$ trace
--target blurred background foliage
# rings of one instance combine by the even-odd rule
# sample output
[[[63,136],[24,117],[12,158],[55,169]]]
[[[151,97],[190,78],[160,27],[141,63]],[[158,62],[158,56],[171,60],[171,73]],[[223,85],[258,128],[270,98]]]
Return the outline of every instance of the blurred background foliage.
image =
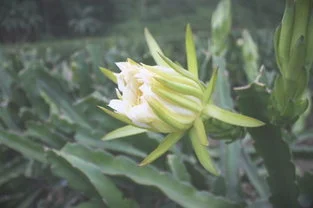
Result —
[[[103,143],[101,138],[108,132],[122,125],[119,121],[105,115],[96,106],[105,106],[114,95],[114,86],[97,70],[100,65],[116,71],[115,63],[129,58],[149,64],[153,63],[144,40],[143,29],[147,26],[168,55],[183,64],[186,62],[184,52],[184,30],[186,23],[192,24],[200,66],[200,76],[203,81],[209,80],[212,64],[211,17],[219,1],[193,0],[1,0],[0,6],[0,207],[17,208],[40,207],[44,208],[71,207],[84,208],[111,207],[115,208],[134,207],[160,207],[164,208],[185,207],[265,207],[271,207],[268,200],[270,193],[265,178],[267,172],[262,161],[253,147],[251,137],[245,135],[245,130],[220,123],[214,120],[207,127],[211,137],[209,151],[222,173],[220,177],[213,177],[203,170],[194,157],[188,141],[184,140],[151,166],[138,168],[137,164],[162,141],[162,135],[151,133]],[[284,0],[270,1],[232,0],[232,22],[227,51],[223,59],[229,75],[220,80],[219,84],[227,87],[218,92],[216,101],[228,108],[238,108],[230,98],[235,97],[232,87],[248,84],[256,75],[262,64],[266,70],[261,80],[271,87],[277,68],[274,55],[272,40],[274,29],[279,23],[284,9]],[[307,171],[313,168],[312,125],[312,115],[309,109],[285,136],[293,154],[299,179],[300,198],[303,207],[310,207],[313,202],[313,174]],[[229,138],[226,143],[218,138]]]

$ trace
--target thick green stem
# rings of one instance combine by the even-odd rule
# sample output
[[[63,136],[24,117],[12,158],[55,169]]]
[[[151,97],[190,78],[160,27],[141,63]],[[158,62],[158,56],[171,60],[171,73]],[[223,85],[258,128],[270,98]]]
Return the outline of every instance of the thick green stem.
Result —
[[[292,162],[292,157],[290,149],[288,145],[283,139],[280,128],[271,124],[268,124],[264,126],[256,128],[248,128],[248,132],[250,133],[254,141],[254,146],[259,155],[263,158],[265,166],[268,172],[268,176],[267,180],[271,190],[270,200],[275,208],[280,208],[284,207],[293,208],[301,207],[300,206],[297,200],[299,193],[296,181],[295,168],[294,164]],[[244,114],[259,119],[266,121],[267,117],[266,107],[269,101],[269,95],[265,89],[258,85],[254,84],[237,92],[239,96],[239,107]]]

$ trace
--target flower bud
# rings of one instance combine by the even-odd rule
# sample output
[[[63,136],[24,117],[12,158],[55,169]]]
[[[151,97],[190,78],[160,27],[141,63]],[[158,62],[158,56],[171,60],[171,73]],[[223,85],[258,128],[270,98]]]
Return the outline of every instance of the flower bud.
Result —
[[[177,132],[188,129],[199,115],[202,110],[203,91],[201,83],[180,74],[173,69],[168,67],[158,66],[148,66],[129,60],[125,62],[116,63],[121,72],[116,75],[118,87],[118,99],[112,99],[108,105],[118,113],[123,115],[130,119],[136,126],[158,132],[168,133],[173,132]]]
[[[227,39],[229,35],[231,28],[231,20],[232,22],[231,13],[231,1],[229,0],[222,0],[218,5],[212,16],[212,21],[211,19],[212,24],[211,28],[212,34],[212,49],[213,55],[218,56],[225,53],[227,49]]]

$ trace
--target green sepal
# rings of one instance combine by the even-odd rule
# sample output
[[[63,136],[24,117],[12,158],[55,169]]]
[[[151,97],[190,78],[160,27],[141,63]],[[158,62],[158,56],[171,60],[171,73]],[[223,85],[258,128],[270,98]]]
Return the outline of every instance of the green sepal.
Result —
[[[150,107],[151,107],[153,111],[159,118],[170,126],[178,131],[185,129],[186,129],[190,126],[189,122],[187,121],[188,123],[184,123],[184,121],[186,122],[186,120],[184,116],[181,116],[174,112],[162,106],[162,104],[157,100],[151,97],[147,100],[147,101]]]
[[[186,83],[181,83],[186,80],[181,79],[183,78],[174,77],[170,77],[174,79],[166,79],[165,77],[159,76],[154,77],[154,79],[162,85],[163,85],[166,87],[167,87],[172,90],[185,95],[191,95],[197,97],[202,100],[203,96],[203,93],[201,89],[197,87],[193,86],[190,86],[190,85]]]
[[[140,64],[130,58],[127,58],[127,62],[128,62],[133,65],[140,65]]]
[[[199,91],[203,91],[202,90],[200,82],[193,79],[191,79],[187,77],[182,76],[178,76],[175,74],[173,74],[167,73],[156,68],[156,67],[143,64],[140,64],[151,72],[155,73],[155,74],[159,76],[156,76],[162,79],[169,80],[171,81],[169,82],[175,82],[188,85],[192,87],[199,88]]]
[[[198,159],[200,163],[206,170],[215,175],[219,175],[218,171],[217,171],[209,154],[206,146],[202,145],[200,141],[197,137],[197,134],[195,129],[194,127],[190,129],[189,134],[193,148]]]
[[[164,139],[153,152],[150,153],[139,165],[139,166],[143,166],[148,164],[159,158],[159,157],[167,151],[180,139],[181,139],[184,134],[184,132],[177,132],[169,134],[164,138]]]
[[[265,123],[256,119],[240,114],[225,110],[216,106],[211,104],[207,104],[203,112],[204,113],[208,116],[211,117],[215,118],[224,122],[227,123],[238,126],[247,127],[258,127],[264,125]]]
[[[282,73],[282,65],[278,50],[280,42],[280,35],[281,29],[281,25],[279,25],[276,29],[274,33],[274,43],[275,57],[277,65],[281,73]]]
[[[128,124],[132,125],[132,121],[127,117],[121,114],[119,114],[107,109],[106,108],[101,106],[96,106],[112,117]]]
[[[198,117],[195,121],[193,127],[197,136],[197,137],[202,145],[207,146],[209,145],[208,139],[205,131],[204,124],[201,118]]]
[[[305,62],[308,70],[312,68],[313,60],[313,12],[311,12],[310,20],[309,20],[307,32],[306,38],[307,38],[306,56],[306,58]]]
[[[205,104],[206,103],[209,102],[214,91],[216,84],[218,72],[218,69],[216,68],[214,68],[213,71],[211,78],[206,89],[205,88],[204,97],[203,99]]]
[[[306,45],[305,39],[304,36],[301,36],[293,46],[292,48],[291,46],[290,57],[287,70],[285,73],[287,79],[293,80],[297,80],[299,73],[297,73],[297,70],[301,70],[304,66],[305,61]]]
[[[294,24],[292,38],[291,43],[291,47],[297,44],[299,38],[306,35],[307,27],[309,19],[309,15],[310,11],[312,8],[310,8],[310,4],[311,0],[299,0],[295,1],[295,7]],[[289,56],[292,57],[292,56],[293,55]]]
[[[169,58],[162,54],[159,54],[162,59],[163,59],[165,63],[166,62],[169,67],[170,67],[178,73],[183,76],[191,79],[197,82],[199,82],[199,81],[195,76],[194,78],[193,74],[188,71],[181,66],[179,64],[175,63],[169,59]]]
[[[279,75],[279,76],[276,77],[274,84],[274,88],[273,88],[271,96],[274,103],[273,103],[276,109],[280,112],[282,112],[284,107],[286,106],[286,100],[285,85],[283,77]]]
[[[155,85],[153,82],[152,87],[152,91],[157,95],[167,101],[174,104],[195,112],[199,112],[200,111],[199,107],[199,103],[198,103],[193,100],[189,98],[187,98],[183,95],[174,91],[171,91],[162,87],[162,85],[156,83]]]
[[[134,135],[140,134],[148,131],[147,129],[139,128],[131,125],[127,125],[127,126],[122,127],[112,131],[105,135],[102,139],[103,140],[111,140],[115,139],[129,136]]]
[[[287,64],[290,56],[290,49],[292,36],[294,24],[294,19],[295,11],[294,4],[292,1],[288,0],[287,2],[286,0],[285,8],[282,20],[280,33],[279,36],[278,56],[279,56],[281,64]]]
[[[192,31],[190,25],[191,24],[187,24],[186,31],[186,38],[185,42],[186,46],[186,52],[188,69],[197,79],[198,77],[198,67],[196,51],[193,36]]]
[[[99,67],[102,73],[109,79],[116,84],[117,84],[117,78],[112,71],[109,70],[103,67]]]
[[[151,34],[147,28],[145,28],[144,32],[146,41],[148,45],[150,53],[157,65],[164,66],[168,66],[160,56],[159,54],[162,54],[163,56],[163,53],[161,49],[156,41]]]

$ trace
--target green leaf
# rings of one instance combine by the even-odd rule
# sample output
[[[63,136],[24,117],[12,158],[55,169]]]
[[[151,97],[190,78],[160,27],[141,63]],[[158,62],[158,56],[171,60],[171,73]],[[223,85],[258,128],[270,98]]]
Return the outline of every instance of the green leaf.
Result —
[[[45,154],[43,146],[36,143],[32,141],[28,138],[23,136],[11,133],[5,132],[4,130],[0,130],[0,142],[5,145],[24,155],[29,158],[34,159],[40,162],[45,163],[46,163],[46,159],[44,154]]]
[[[191,177],[186,168],[182,160],[182,159],[175,155],[171,155],[173,154],[167,156],[167,161],[169,165],[170,169],[172,173],[175,178],[181,181],[185,181],[189,183],[191,182]]]
[[[35,137],[37,139],[42,141],[52,147],[55,148],[59,149],[65,145],[67,138],[63,136],[63,135],[55,131],[48,125],[43,124],[38,122],[29,121],[28,123],[27,121],[27,129],[26,134],[29,136]]]
[[[240,145],[241,141],[237,140],[235,141],[234,141],[229,144],[227,144],[223,142],[220,143],[220,164],[221,172],[223,173],[226,187],[226,196],[232,200],[236,201],[240,202],[239,201],[243,200],[240,177],[240,163],[241,159],[240,150],[241,146]]]
[[[193,38],[193,36],[191,28],[189,24],[187,24],[186,31],[186,53],[187,59],[188,69],[197,79],[198,77],[198,66],[197,59],[196,50]]]
[[[313,195],[313,185],[312,187],[313,181],[313,173],[311,172],[306,172],[303,177],[302,176],[299,180],[299,184],[300,192],[303,194],[310,196],[312,199]]]
[[[42,97],[41,96],[40,91],[40,87],[37,83],[43,82],[49,85],[50,87],[55,88],[60,88],[61,82],[51,75],[51,73],[47,72],[44,66],[36,64],[34,67],[29,67],[24,70],[21,71],[18,75],[19,84],[21,85],[22,89],[25,89],[25,93],[31,105],[34,112],[42,119],[47,119],[49,111],[49,107]]]
[[[117,82],[117,78],[112,71],[109,70],[103,67],[100,67],[101,72],[109,79],[116,84]]]
[[[184,134],[184,132],[177,132],[179,133],[174,133],[168,134],[155,150],[148,155],[139,165],[139,166],[143,166],[148,164],[152,162],[158,158],[167,151],[180,139],[181,139]]]
[[[89,201],[87,202],[83,202],[78,205],[72,208],[102,208],[102,205],[99,203],[95,201]]]
[[[215,175],[219,175],[218,171],[217,171],[211,158],[208,152],[207,147],[202,145],[199,140],[195,128],[191,128],[190,132],[189,130],[189,135],[191,139],[192,145],[196,155],[199,161],[206,170]]]
[[[227,123],[238,126],[249,127],[256,127],[264,125],[264,122],[258,120],[251,117],[246,116],[241,114],[231,112],[220,108],[214,105],[210,104],[208,104],[205,108],[205,109],[204,113],[208,116],[218,119],[226,123]]]
[[[138,207],[128,201],[123,199],[123,195],[120,190],[116,187],[114,183],[99,170],[89,163],[72,156],[56,151],[48,151],[48,159],[52,166],[53,171],[58,175],[65,178],[69,181],[70,185],[79,190],[83,192],[90,197],[97,199],[98,202],[102,202],[102,205],[106,204],[110,207]]]
[[[54,174],[61,177],[66,179],[71,187],[75,189],[83,192],[88,196],[91,198],[94,198],[97,202],[102,204],[102,206],[105,206],[105,201],[100,194],[97,189],[95,185],[92,181],[90,177],[77,167],[74,166],[62,156],[60,152],[52,150],[51,150],[47,152],[47,156],[48,160],[51,165],[51,168]],[[101,180],[99,183],[102,184]]]
[[[86,128],[92,129],[92,128],[86,120],[82,112],[80,112],[76,109],[73,106],[73,101],[71,101],[69,97],[60,86],[51,86],[47,83],[39,79],[38,83],[40,87],[41,93],[41,95],[44,99],[50,106],[52,113],[58,114],[58,115],[62,114],[67,117],[70,121],[74,122],[79,125]]]
[[[24,174],[26,165],[24,160],[17,159],[13,159],[13,161],[11,161],[11,160],[1,167],[0,172],[0,187],[4,184],[15,178],[16,178],[21,175]]]
[[[158,44],[153,37],[147,28],[145,28],[144,32],[146,41],[148,45],[150,52],[153,58],[157,65],[164,66],[168,66],[163,60],[160,56],[159,54],[163,55],[163,53]]]
[[[94,44],[88,44],[86,47],[87,50],[90,56],[90,58],[92,65],[92,69],[95,76],[95,79],[98,83],[105,84],[106,82],[105,78],[104,78],[99,70],[99,66],[102,66],[103,64],[103,54],[100,45]]]
[[[134,162],[127,158],[122,156],[114,156],[100,150],[89,149],[81,145],[73,144],[68,144],[62,150],[64,158],[68,156],[77,158],[77,160],[82,160],[92,165],[106,174],[113,175],[125,176],[131,179],[136,183],[148,186],[153,186],[159,189],[170,199],[184,207],[189,208],[207,208],[209,206],[216,208],[241,208],[242,206],[225,199],[221,197],[217,197],[205,191],[199,191],[186,182],[180,182],[167,173],[148,166],[140,167]]]
[[[110,132],[103,137],[102,140],[113,140],[113,139],[125,137],[140,134],[148,131],[147,129],[139,128],[131,125],[127,125],[127,126],[122,127]]]
[[[270,193],[268,185],[266,183],[265,179],[259,176],[257,167],[256,166],[252,161],[250,158],[250,157],[245,148],[242,148],[241,152],[242,156],[241,164],[248,177],[250,181],[253,185],[257,191],[261,198],[266,199],[269,197]]]
[[[16,208],[27,208],[32,207],[32,204],[33,206],[37,198],[43,191],[42,187],[41,189],[37,189],[36,191],[29,193],[27,197],[25,197],[22,201],[17,204],[19,205],[16,205]]]
[[[147,154],[142,150],[135,145],[130,144],[126,141],[124,140],[114,140],[109,142],[103,141],[97,136],[94,135],[90,132],[85,132],[79,131],[81,132],[77,132],[75,136],[75,140],[79,143],[93,148],[99,148],[110,151],[121,153],[128,155],[137,157],[142,158],[146,157]],[[102,131],[101,134],[102,136]]]

